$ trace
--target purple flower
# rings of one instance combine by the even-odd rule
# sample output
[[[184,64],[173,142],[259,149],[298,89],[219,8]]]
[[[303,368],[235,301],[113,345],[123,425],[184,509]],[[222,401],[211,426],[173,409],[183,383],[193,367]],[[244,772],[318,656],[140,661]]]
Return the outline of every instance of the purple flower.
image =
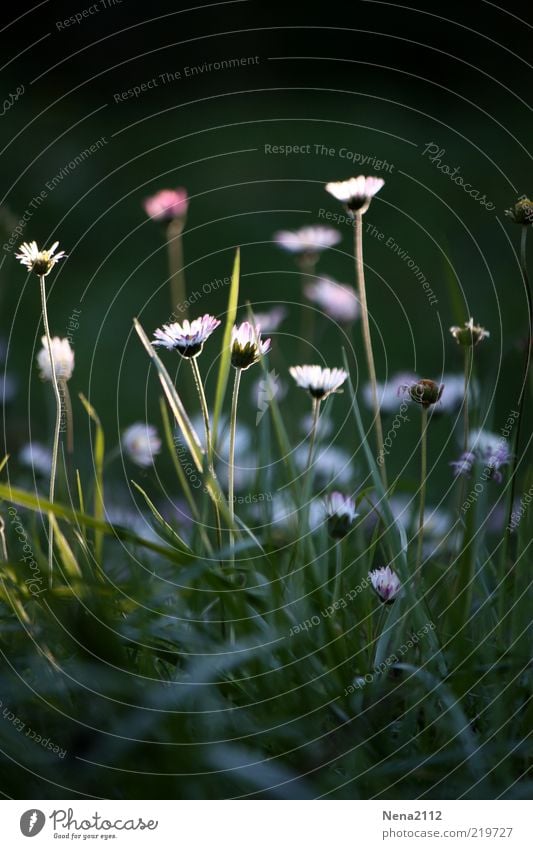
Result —
[[[168,222],[178,218],[185,218],[188,208],[188,192],[183,188],[176,189],[164,189],[145,199],[143,203],[144,209],[147,215],[154,220]]]
[[[396,574],[389,566],[385,566],[370,572],[368,576],[371,582],[373,588],[381,601],[387,604],[392,603],[399,593],[401,588],[401,584],[400,580]]]

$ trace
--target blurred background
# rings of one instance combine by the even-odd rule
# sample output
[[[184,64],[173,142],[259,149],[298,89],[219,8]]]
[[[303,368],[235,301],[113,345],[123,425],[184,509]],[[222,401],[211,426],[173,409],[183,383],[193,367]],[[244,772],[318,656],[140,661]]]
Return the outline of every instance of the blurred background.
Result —
[[[427,378],[462,372],[462,357],[447,328],[472,317],[491,331],[490,342],[477,349],[475,366],[489,412],[485,424],[498,431],[517,402],[527,330],[526,301],[517,258],[519,230],[503,213],[520,194],[531,192],[530,138],[530,65],[521,57],[528,54],[532,30],[518,2],[501,9],[489,2],[404,5],[366,0],[335,6],[237,0],[182,8],[160,0],[148,6],[135,0],[59,3],[50,1],[4,15],[2,85],[2,248],[0,265],[1,331],[6,341],[5,374],[18,385],[4,413],[5,448],[12,452],[29,439],[47,439],[52,412],[49,387],[41,385],[33,362],[41,334],[38,290],[13,257],[21,238],[48,244],[57,239],[70,256],[49,279],[52,333],[65,336],[73,314],[79,325],[72,334],[77,362],[71,392],[84,391],[101,415],[111,444],[125,425],[157,416],[155,382],[137,338],[132,336],[132,317],[137,314],[149,334],[170,316],[166,250],[162,230],[143,213],[142,199],[163,187],[186,186],[191,198],[184,244],[188,291],[210,290],[191,311],[223,314],[235,247],[242,247],[241,303],[249,299],[259,312],[284,302],[289,313],[275,340],[275,366],[280,372],[296,360],[341,365],[341,346],[352,346],[359,384],[366,380],[358,322],[344,333],[332,320],[320,319],[315,347],[296,338],[301,328],[301,284],[293,258],[272,243],[274,232],[319,222],[343,209],[323,190],[324,183],[361,173],[378,174],[387,182],[366,216],[365,256],[378,374],[382,381],[398,371],[412,371]],[[353,284],[352,228],[341,222],[342,243],[322,255],[317,271]],[[457,452],[452,420],[435,422],[433,448],[450,460]],[[89,465],[87,418],[75,400],[78,466]],[[428,280],[437,301],[432,303],[404,258],[407,253]],[[212,340],[210,357],[202,360],[210,393],[219,344]],[[303,393],[290,393],[291,409],[307,410]],[[459,173],[477,195],[472,197],[449,177]],[[286,155],[272,147],[300,145],[300,151]],[[74,169],[68,164],[88,148],[92,151]],[[411,445],[413,434],[406,429],[399,437]],[[22,238],[12,232],[24,218]]]

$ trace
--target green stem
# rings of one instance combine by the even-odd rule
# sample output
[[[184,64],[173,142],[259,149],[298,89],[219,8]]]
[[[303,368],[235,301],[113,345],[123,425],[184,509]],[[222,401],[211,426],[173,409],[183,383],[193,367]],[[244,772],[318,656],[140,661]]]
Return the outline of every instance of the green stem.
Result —
[[[467,346],[465,349],[465,362],[464,385],[464,406],[463,410],[464,414],[464,452],[468,452],[469,438],[469,386],[471,373],[473,365],[473,346]]]
[[[355,220],[354,233],[354,247],[356,274],[361,311],[362,326],[367,365],[371,387],[374,416],[374,422],[378,451],[378,456],[383,457],[383,463],[380,468],[384,487],[388,489],[383,435],[377,387],[377,382],[371,337],[366,292],[363,255],[363,243],[362,212],[356,212],[354,216]]]
[[[56,372],[48,320],[46,297],[45,277],[41,274],[40,279],[40,286],[43,322],[47,343],[48,350],[50,359],[53,389],[56,403],[56,417],[53,443],[49,493],[49,500],[52,505],[54,502],[55,488],[61,421],[62,404]],[[53,557],[53,515],[50,511],[49,516],[48,552],[49,584],[52,587]]]
[[[335,604],[339,597],[342,567],[342,541],[340,540],[335,543],[335,578],[334,583],[332,603]]]
[[[314,449],[317,433],[320,410],[320,400],[316,398],[313,398],[312,417],[312,423],[309,446],[308,454],[305,473],[306,479],[306,486],[308,483],[311,471]]]
[[[209,412],[203,384],[196,358],[194,357],[189,359],[199,397],[204,423],[207,456],[208,460],[208,468],[212,475],[216,478],[213,462],[213,443],[210,424]],[[222,547],[222,535],[220,513],[218,505],[215,501],[214,503],[217,531],[217,542],[220,550]]]
[[[415,574],[418,578],[421,569],[423,544],[424,521],[426,492],[427,466],[427,408],[423,406],[421,418],[421,474],[420,497],[419,520],[418,530],[417,553]]]
[[[518,404],[518,415],[513,444],[513,456],[510,475],[511,485],[510,490],[506,531],[506,543],[505,547],[507,550],[507,539],[511,533],[511,524],[514,500],[515,500],[517,469],[519,460],[518,456],[521,427],[527,393],[528,377],[531,356],[533,321],[533,302],[527,267],[527,236],[530,224],[522,225],[520,253],[521,270],[526,292],[526,296],[528,307],[528,336],[522,383]]]
[[[233,546],[234,508],[234,460],[238,397],[242,370],[239,368],[235,368],[235,377],[231,408],[230,423],[229,465],[228,474],[228,496],[230,520],[230,541]]]
[[[173,313],[179,309],[179,315],[185,320],[188,316],[188,308],[186,298],[186,288],[183,267],[183,256],[182,235],[184,227],[184,220],[179,218],[169,222],[167,229],[167,245],[169,264],[170,278],[171,304]]]

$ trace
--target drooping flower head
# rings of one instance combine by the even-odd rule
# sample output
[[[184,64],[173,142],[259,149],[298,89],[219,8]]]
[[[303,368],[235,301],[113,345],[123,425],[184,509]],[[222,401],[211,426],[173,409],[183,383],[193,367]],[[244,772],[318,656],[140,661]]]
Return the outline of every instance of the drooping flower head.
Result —
[[[52,355],[56,376],[58,380],[68,381],[72,375],[74,367],[74,352],[70,345],[68,338],[53,337],[51,340]],[[37,355],[37,363],[40,370],[40,375],[43,380],[53,381],[52,368],[46,335],[41,337],[42,347]]]
[[[48,250],[40,250],[35,241],[29,242],[24,242],[19,248],[19,253],[14,256],[30,271],[32,271],[39,276],[44,276],[48,275],[56,263],[63,258],[67,258],[65,252],[61,251],[55,253],[59,243],[57,240]]]
[[[149,197],[144,200],[143,204],[145,212],[151,219],[168,223],[169,222],[176,219],[184,219],[188,210],[188,194],[185,188],[179,188],[175,189],[164,189]]]
[[[294,379],[298,386],[308,391],[311,396],[315,399],[322,400],[331,394],[339,392],[348,375],[344,369],[334,368],[324,368],[318,365],[304,365],[302,366],[294,366],[289,369],[291,375]]]
[[[130,426],[123,432],[121,442],[123,450],[130,460],[139,466],[145,468],[153,465],[154,457],[161,451],[161,441],[158,435],[156,428],[150,424],[139,422]]]
[[[340,201],[345,204],[346,208],[353,213],[357,212],[363,214],[368,210],[372,199],[380,190],[384,184],[384,179],[372,176],[368,177],[361,175],[344,181],[328,183],[325,187],[327,192]]]
[[[186,319],[181,323],[177,322],[165,325],[161,328],[156,329],[154,333],[155,340],[153,345],[165,347],[169,350],[176,350],[185,358],[197,357],[201,352],[205,342],[221,322],[209,314],[205,315],[192,321]]]
[[[337,491],[329,494],[324,501],[324,506],[328,520],[328,531],[331,537],[336,539],[340,539],[346,536],[358,515],[355,503],[353,499]]]
[[[369,572],[368,576],[371,582],[373,588],[381,601],[387,604],[392,603],[399,593],[401,588],[401,584],[400,580],[394,571],[388,565]]]
[[[522,225],[529,225],[533,224],[533,201],[523,195],[513,206],[505,211],[505,214],[511,218],[513,222]]]
[[[247,321],[243,321],[239,326],[235,325],[232,330],[231,347],[231,363],[234,368],[244,370],[259,361],[260,357],[264,355],[270,350],[271,344],[271,339],[261,340],[261,332],[259,324],[253,325]]]
[[[412,401],[419,404],[426,409],[435,404],[439,401],[442,395],[444,388],[443,384],[439,385],[435,381],[427,379],[421,379],[411,384],[401,386],[398,391],[400,393],[408,394]]]
[[[274,235],[274,239],[278,246],[291,253],[296,254],[316,254],[339,243],[342,237],[338,230],[320,225],[303,227],[297,231],[279,231]]]
[[[336,321],[344,323],[349,323],[355,320],[359,314],[359,303],[354,290],[351,286],[339,283],[329,277],[323,277],[314,282],[308,283],[304,288],[304,293],[310,301],[319,305],[326,314]]]
[[[450,327],[450,332],[459,345],[463,346],[472,347],[477,345],[486,338],[490,336],[490,332],[489,332],[479,325],[474,325],[473,318],[470,318],[468,322],[465,322],[464,327],[454,326]]]

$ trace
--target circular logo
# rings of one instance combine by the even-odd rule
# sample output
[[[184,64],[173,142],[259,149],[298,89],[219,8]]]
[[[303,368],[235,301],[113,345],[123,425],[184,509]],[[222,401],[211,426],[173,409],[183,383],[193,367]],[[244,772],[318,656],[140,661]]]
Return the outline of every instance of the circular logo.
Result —
[[[37,809],[30,809],[23,813],[20,819],[20,829],[23,835],[27,837],[33,837],[40,833],[45,824],[46,818],[44,813]]]

